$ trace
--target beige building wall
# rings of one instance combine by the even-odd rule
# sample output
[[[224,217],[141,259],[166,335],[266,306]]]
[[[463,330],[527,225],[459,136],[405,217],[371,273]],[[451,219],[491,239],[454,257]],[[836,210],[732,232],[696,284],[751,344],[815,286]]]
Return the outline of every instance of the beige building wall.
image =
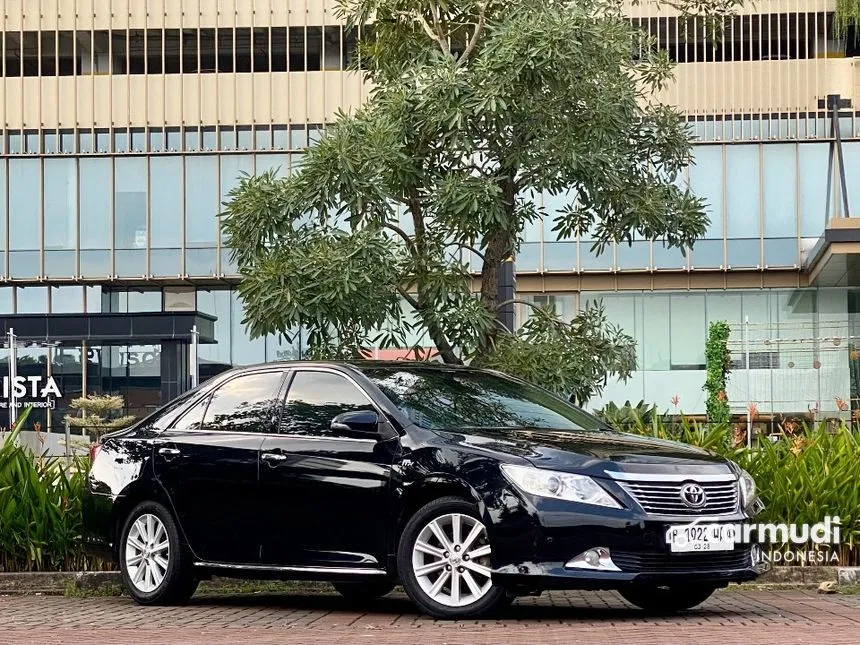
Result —
[[[351,109],[361,104],[367,91],[358,73],[330,71],[210,74],[105,75],[2,78],[0,124],[7,129],[222,125],[263,123],[321,123],[332,119],[338,108]],[[822,33],[815,58],[737,62],[694,62],[677,65],[675,81],[657,98],[676,105],[690,116],[816,111],[823,96],[837,93],[856,102],[860,86],[860,70],[853,59],[832,58],[838,48],[827,31],[825,12],[834,10],[835,0],[760,0],[746,4],[741,14],[799,14],[809,12],[820,17]],[[0,30],[9,32],[37,30],[178,29],[222,27],[319,26],[340,24],[335,0],[5,0],[0,19]],[[627,4],[633,22],[642,25],[655,16],[667,19],[678,13],[656,0],[645,0],[637,5]],[[678,38],[677,26],[666,36]]]
[[[3,78],[1,87],[0,124],[7,129],[118,127],[161,127],[169,125],[219,125],[269,123],[321,123],[331,120],[337,110],[355,107],[363,101],[366,90],[359,74],[335,70],[326,71],[216,74],[211,73],[135,75],[130,74]],[[0,32],[72,30],[190,29],[220,27],[288,27],[341,25],[334,0],[5,0],[4,12],[0,14]]]

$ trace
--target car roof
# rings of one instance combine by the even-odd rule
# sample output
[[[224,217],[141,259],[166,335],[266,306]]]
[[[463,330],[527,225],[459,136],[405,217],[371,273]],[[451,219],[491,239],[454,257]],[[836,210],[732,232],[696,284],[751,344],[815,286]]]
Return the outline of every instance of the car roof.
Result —
[[[478,369],[467,366],[441,363],[436,361],[377,360],[369,359],[358,359],[354,360],[305,360],[275,361],[245,366],[238,366],[229,371],[240,371],[270,367],[290,367],[305,366],[353,368],[361,371],[373,369],[410,369],[433,370],[448,370],[453,369],[475,371]]]

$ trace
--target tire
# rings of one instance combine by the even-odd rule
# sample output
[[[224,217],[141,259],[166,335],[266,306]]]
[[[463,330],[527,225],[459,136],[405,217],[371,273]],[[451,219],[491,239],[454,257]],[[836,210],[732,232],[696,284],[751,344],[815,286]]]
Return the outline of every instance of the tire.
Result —
[[[650,613],[672,613],[690,609],[702,603],[715,592],[717,587],[693,585],[662,586],[642,585],[619,589],[620,595],[630,603]]]
[[[145,501],[136,506],[128,516],[122,530],[118,556],[123,582],[128,592],[135,602],[142,605],[170,605],[186,603],[196,590],[198,583],[191,570],[191,558],[181,541],[178,528],[170,512],[162,504],[152,501]]]
[[[361,606],[369,603],[387,594],[393,590],[395,583],[389,580],[370,580],[372,581],[348,582],[338,582],[332,583],[336,591],[347,600],[350,605]]]
[[[491,548],[486,531],[475,505],[456,497],[444,497],[431,502],[419,509],[407,523],[402,533],[398,546],[397,560],[399,577],[408,596],[424,612],[436,618],[447,619],[471,618],[489,613],[505,605],[509,596],[507,592],[492,581],[490,560]],[[442,531],[450,550],[446,550],[446,543],[441,540],[437,531]],[[456,532],[459,528],[459,541]]]

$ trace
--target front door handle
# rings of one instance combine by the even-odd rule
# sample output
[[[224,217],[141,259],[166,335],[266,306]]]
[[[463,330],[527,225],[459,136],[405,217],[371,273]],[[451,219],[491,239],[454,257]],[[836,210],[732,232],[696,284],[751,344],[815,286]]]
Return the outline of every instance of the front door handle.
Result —
[[[287,460],[287,456],[279,453],[268,452],[262,454],[261,458],[268,463],[271,464]]]
[[[175,448],[163,447],[158,449],[158,454],[164,456],[168,461],[176,456],[180,455],[180,450]]]

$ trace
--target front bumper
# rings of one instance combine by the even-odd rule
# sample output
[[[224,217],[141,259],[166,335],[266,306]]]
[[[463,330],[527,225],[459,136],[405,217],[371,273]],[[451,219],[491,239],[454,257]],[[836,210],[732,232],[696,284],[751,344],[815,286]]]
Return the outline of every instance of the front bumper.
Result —
[[[518,503],[509,498],[503,513],[493,519],[493,577],[499,584],[522,592],[550,589],[615,589],[634,584],[674,585],[691,584],[723,586],[733,582],[744,582],[756,579],[767,568],[754,553],[754,545],[738,543],[732,551],[672,553],[664,537],[669,525],[687,523],[695,518],[649,516],[624,509],[607,509],[542,498],[532,498],[510,491]],[[597,547],[607,549],[613,568],[585,569],[567,566],[574,557]],[[741,513],[731,516],[701,518],[705,521],[743,524],[750,520]]]

